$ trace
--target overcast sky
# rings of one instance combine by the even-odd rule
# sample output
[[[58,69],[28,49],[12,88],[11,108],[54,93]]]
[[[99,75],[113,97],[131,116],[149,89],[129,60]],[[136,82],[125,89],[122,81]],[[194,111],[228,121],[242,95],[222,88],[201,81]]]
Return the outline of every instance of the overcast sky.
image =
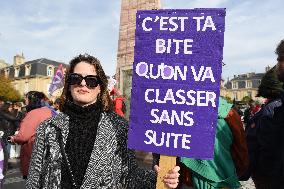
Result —
[[[105,1],[95,0],[16,0],[0,0],[0,59],[4,59],[7,63],[12,63],[14,54],[23,52],[27,61],[41,58],[45,58],[68,63],[70,59],[79,54],[86,52],[96,56],[100,59],[107,74],[112,76],[115,72],[120,12],[120,0],[109,0]],[[224,54],[224,61],[226,65],[223,70],[223,78],[231,77],[234,75],[249,72],[264,72],[265,66],[275,64],[276,57],[274,53],[275,48],[279,41],[284,38],[284,12],[282,8],[284,4],[284,0],[273,0],[273,1],[261,0],[162,0],[162,7],[165,8],[226,8],[227,13],[226,20],[226,24]]]

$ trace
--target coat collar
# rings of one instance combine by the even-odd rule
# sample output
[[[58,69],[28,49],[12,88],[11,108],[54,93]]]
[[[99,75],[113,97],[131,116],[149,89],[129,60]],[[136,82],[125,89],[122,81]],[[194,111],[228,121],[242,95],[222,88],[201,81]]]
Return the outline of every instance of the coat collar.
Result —
[[[107,162],[104,160],[108,159],[112,159],[111,157],[114,153],[116,149],[117,144],[116,135],[117,130],[115,128],[111,119],[107,114],[108,113],[103,113],[100,122],[99,122],[97,134],[93,149],[91,155],[90,159],[84,178],[81,188],[89,188],[93,185],[94,181],[97,177],[95,176],[100,173],[99,169],[100,170],[104,167]]]
[[[94,171],[100,170],[101,167],[106,163],[103,159],[112,155],[116,149],[113,147],[116,146],[117,141],[115,140],[116,136],[116,130],[112,123],[111,119],[108,115],[108,113],[103,112],[100,121],[99,121],[97,133],[94,145],[88,165],[86,171],[83,182],[81,188],[88,188],[94,181],[95,176]],[[67,139],[67,138],[69,131],[69,116],[63,113],[59,113],[53,120],[53,124],[61,130],[64,146],[65,146]],[[68,161],[69,167],[70,165]]]
[[[60,130],[62,134],[63,140],[63,142],[65,146],[67,138],[69,131],[69,116],[63,113],[59,113],[52,121],[52,124],[60,129]]]

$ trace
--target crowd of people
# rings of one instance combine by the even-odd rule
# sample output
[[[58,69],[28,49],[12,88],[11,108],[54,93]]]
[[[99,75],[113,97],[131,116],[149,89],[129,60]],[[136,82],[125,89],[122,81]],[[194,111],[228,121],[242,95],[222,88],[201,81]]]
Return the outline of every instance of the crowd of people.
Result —
[[[237,109],[223,99],[219,99],[218,114],[214,150],[214,156],[212,160],[202,160],[183,157],[176,159],[180,163],[181,171],[181,188],[208,189],[218,188],[229,189],[236,189],[240,187],[239,181],[245,181],[252,177],[256,189],[277,189],[284,188],[284,153],[283,149],[284,141],[284,90],[283,86],[284,78],[284,40],[282,40],[277,47],[275,52],[277,56],[277,64],[264,75],[259,86],[257,96],[262,97],[266,99],[263,104],[256,101],[250,101],[244,115],[243,124]],[[155,155],[154,162],[159,158],[159,155]]]
[[[3,164],[2,173],[4,176],[10,165],[7,159],[14,157],[9,153],[13,151],[11,147],[15,148],[20,145],[21,150],[20,155],[21,171],[24,179],[28,178],[27,177],[28,173],[29,162],[33,146],[34,137],[35,135],[36,129],[41,122],[48,118],[41,107],[46,107],[51,114],[58,114],[58,104],[61,99],[56,99],[54,104],[49,100],[44,93],[36,91],[29,91],[25,96],[25,102],[13,102],[15,103],[1,101],[0,110],[0,124],[1,140],[1,144],[3,151]]]
[[[18,102],[14,103],[8,102],[3,102],[2,100],[0,107],[0,126],[1,138],[1,142],[3,153],[3,167],[2,172],[4,173],[7,171],[8,167],[8,158],[10,157],[11,145],[8,141],[7,138],[15,133],[19,127],[21,119],[24,117],[22,110],[21,112],[22,103]]]
[[[159,154],[153,154],[153,170],[147,170],[138,166],[134,151],[127,148],[127,141],[128,123],[125,118],[126,107],[124,98],[118,89],[108,90],[108,79],[98,59],[92,56],[85,54],[76,57],[70,61],[70,67],[66,74],[62,96],[52,103],[43,92],[31,91],[25,94],[25,105],[19,102],[14,103],[0,102],[0,132],[1,138],[0,153],[4,153],[4,158],[0,159],[0,179],[4,179],[8,166],[9,152],[12,144],[21,145],[20,159],[22,176],[26,181],[26,189],[45,188],[51,189],[58,188],[123,188],[138,189],[155,188],[157,175],[161,168],[158,166]],[[229,189],[236,189],[240,187],[240,181],[252,178],[257,189],[269,188],[273,189],[284,188],[284,153],[283,149],[284,141],[284,91],[283,87],[284,77],[284,41],[282,40],[276,48],[277,64],[264,75],[258,90],[258,96],[267,99],[262,105],[251,100],[242,120],[237,109],[223,98],[219,97],[218,115],[214,148],[214,157],[210,160],[203,160],[185,157],[177,157],[177,165],[168,171],[162,181],[170,188],[177,188],[212,189],[216,188]]]

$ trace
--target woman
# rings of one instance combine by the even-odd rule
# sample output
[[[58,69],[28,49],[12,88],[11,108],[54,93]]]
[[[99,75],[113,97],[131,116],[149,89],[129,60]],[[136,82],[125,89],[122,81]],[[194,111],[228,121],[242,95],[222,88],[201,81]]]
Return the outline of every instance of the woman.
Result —
[[[142,189],[151,188],[155,188],[156,174],[153,170],[143,170],[138,167],[135,160],[134,151],[127,149],[127,122],[112,111],[112,102],[109,96],[107,88],[107,78],[102,68],[100,63],[96,58],[89,55],[80,55],[70,61],[70,67],[66,76],[66,80],[62,96],[62,113],[46,121],[38,128],[36,140],[33,151],[30,170],[28,179],[26,183],[26,188],[48,188],[46,189],[64,188],[107,188],[111,189],[118,188]],[[179,167],[175,167],[164,180],[169,187],[174,188],[178,185],[178,173]]]
[[[43,100],[45,96],[42,92],[32,91],[31,91],[26,94],[25,99],[27,113],[20,125],[20,128],[18,134],[9,137],[10,142],[13,143],[17,143],[21,145],[22,145],[20,154],[21,168],[22,174],[24,179],[26,179],[28,174],[29,163],[30,161],[35,135],[36,130],[40,123],[49,118],[52,116],[51,110],[49,108],[45,107],[44,108],[44,104]]]
[[[110,94],[113,98],[114,112],[121,116],[121,117],[125,117],[126,112],[126,108],[125,99],[121,94],[119,90],[115,88],[113,88],[113,89],[110,93]]]
[[[0,108],[0,131],[4,132],[3,133],[2,139],[3,145],[4,159],[5,160],[4,167],[4,173],[7,171],[8,167],[8,160],[10,156],[10,152],[11,146],[12,145],[7,142],[8,136],[9,136],[14,134],[19,124],[20,120],[16,118],[12,115],[11,111],[9,111],[11,104],[6,102]]]
[[[6,146],[7,144],[7,137],[15,133],[15,132],[20,121],[18,120],[20,119],[15,118],[9,109],[10,109],[11,105],[10,103],[4,103],[4,104],[0,109],[0,130],[4,132],[4,134],[2,138],[5,143]]]

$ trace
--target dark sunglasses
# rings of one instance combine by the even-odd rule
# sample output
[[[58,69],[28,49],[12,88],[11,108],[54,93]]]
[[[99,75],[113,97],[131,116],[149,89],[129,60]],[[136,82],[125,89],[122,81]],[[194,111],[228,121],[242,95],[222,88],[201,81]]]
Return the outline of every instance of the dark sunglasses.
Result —
[[[87,86],[93,88],[97,87],[100,83],[101,85],[101,81],[98,76],[92,75],[88,75],[84,77],[80,74],[74,73],[70,73],[68,77],[68,81],[70,85],[80,85],[83,79],[85,80]]]

